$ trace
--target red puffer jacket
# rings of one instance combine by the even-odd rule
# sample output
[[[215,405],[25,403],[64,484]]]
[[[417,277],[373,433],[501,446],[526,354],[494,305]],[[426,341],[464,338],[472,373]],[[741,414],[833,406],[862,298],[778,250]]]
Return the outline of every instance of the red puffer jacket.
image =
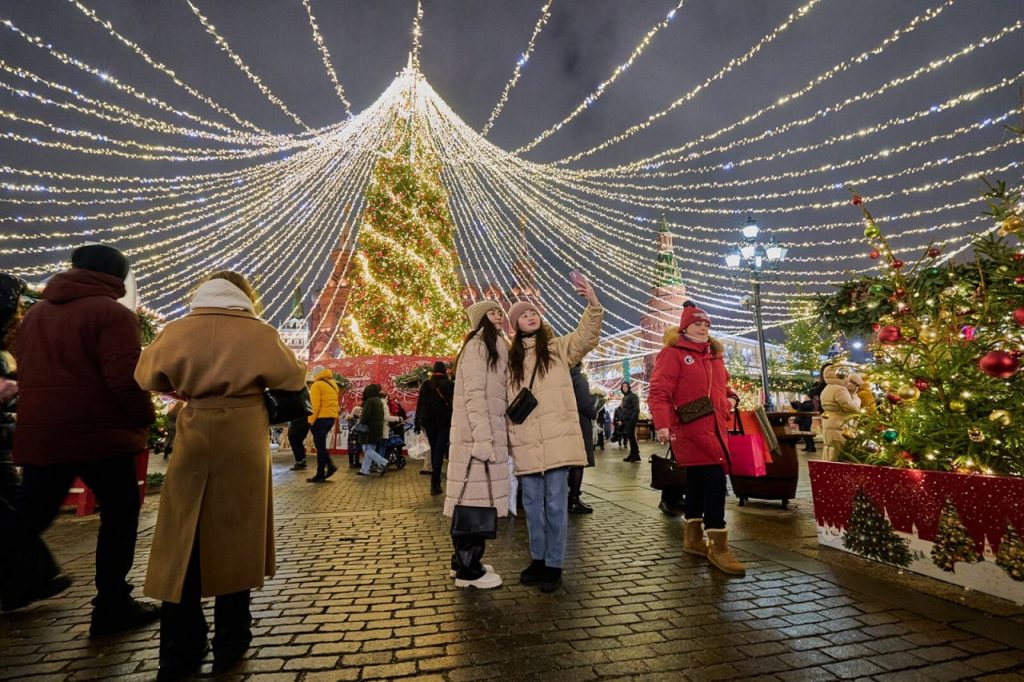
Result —
[[[18,331],[16,342],[19,385],[18,421],[14,442],[14,459],[17,464],[46,465],[87,461],[140,452],[147,446],[148,428],[155,416],[149,393],[140,388],[133,377],[141,349],[139,324],[136,315],[115,300],[126,293],[122,281],[114,276],[82,269],[73,269],[54,276],[43,291],[43,300],[31,306]]]
[[[723,347],[713,339],[706,343],[698,343],[687,340],[682,334],[666,333],[666,345],[657,356],[650,383],[648,401],[654,423],[659,428],[669,427],[673,436],[672,449],[678,463],[682,466],[697,466],[719,464],[729,471],[727,443],[728,423],[733,408],[728,398],[736,396],[728,387],[728,373],[725,367]],[[710,396],[715,412],[686,424],[681,423],[674,408],[705,396]]]

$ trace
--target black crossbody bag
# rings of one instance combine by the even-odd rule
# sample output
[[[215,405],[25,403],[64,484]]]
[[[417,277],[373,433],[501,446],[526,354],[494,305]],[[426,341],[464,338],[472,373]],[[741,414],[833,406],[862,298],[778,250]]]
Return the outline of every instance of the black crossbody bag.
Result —
[[[506,414],[510,421],[516,424],[520,424],[524,422],[532,411],[537,407],[538,403],[536,398],[532,392],[532,388],[539,364],[539,359],[537,364],[535,364],[528,387],[523,387],[506,409]]]

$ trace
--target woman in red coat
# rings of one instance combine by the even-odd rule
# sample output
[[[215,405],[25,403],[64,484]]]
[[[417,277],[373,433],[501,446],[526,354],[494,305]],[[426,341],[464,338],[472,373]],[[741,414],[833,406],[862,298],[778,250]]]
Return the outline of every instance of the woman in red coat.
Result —
[[[700,308],[688,307],[682,312],[678,334],[666,334],[666,346],[658,353],[650,382],[648,402],[654,423],[662,427],[655,432],[660,443],[672,443],[672,451],[679,465],[687,468],[683,551],[705,556],[719,569],[729,574],[745,575],[745,568],[729,549],[725,524],[726,475],[730,465],[727,445],[728,419],[739,400],[729,387],[722,345],[710,337],[711,318]],[[708,398],[712,410],[684,425],[675,408],[699,401],[706,403]],[[702,529],[707,528],[707,542]]]

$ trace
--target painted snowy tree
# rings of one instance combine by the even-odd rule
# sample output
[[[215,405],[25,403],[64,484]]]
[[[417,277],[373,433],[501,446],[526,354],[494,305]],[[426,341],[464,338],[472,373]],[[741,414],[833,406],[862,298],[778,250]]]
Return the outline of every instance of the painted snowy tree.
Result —
[[[996,564],[1005,570],[1010,577],[1018,581],[1024,581],[1024,543],[1011,522],[1008,522],[1000,544],[996,559]]]
[[[947,496],[939,521],[937,532],[931,554],[932,561],[944,571],[953,572],[957,562],[976,563],[983,560],[976,550],[974,542],[960,518],[955,506]]]
[[[885,517],[872,500],[863,490],[858,490],[854,498],[852,512],[842,539],[843,546],[854,553],[883,562],[903,567],[908,566],[912,559],[908,544],[905,540],[897,534],[892,525]]]

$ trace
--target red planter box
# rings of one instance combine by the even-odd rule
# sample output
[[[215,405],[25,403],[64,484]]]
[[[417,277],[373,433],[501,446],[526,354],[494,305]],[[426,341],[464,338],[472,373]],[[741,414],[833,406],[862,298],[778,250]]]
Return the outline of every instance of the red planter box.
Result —
[[[819,543],[1019,603],[1024,601],[1024,479],[903,469],[812,460],[808,461]]]

